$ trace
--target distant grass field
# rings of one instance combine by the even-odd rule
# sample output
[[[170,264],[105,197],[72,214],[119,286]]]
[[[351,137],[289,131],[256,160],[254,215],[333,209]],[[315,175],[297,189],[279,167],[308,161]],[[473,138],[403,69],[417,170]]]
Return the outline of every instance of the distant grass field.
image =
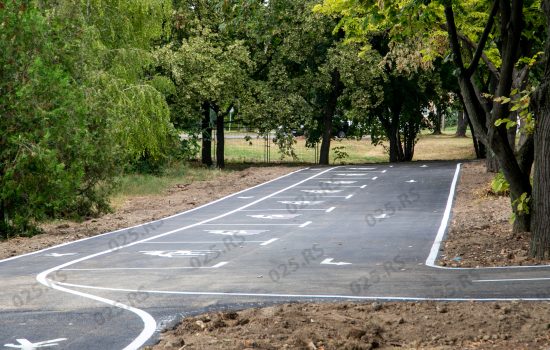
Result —
[[[415,148],[414,160],[442,160],[471,159],[475,156],[471,138],[454,138],[454,130],[446,131],[441,135],[433,135],[427,131],[422,132]],[[375,163],[388,161],[387,144],[374,147],[371,143],[370,138],[365,138],[361,140],[334,140],[331,144],[331,163]],[[265,153],[264,151],[265,143],[263,139],[253,139],[249,141],[242,139],[227,139],[225,143],[226,160],[231,163],[238,162],[264,162]],[[314,163],[316,154],[314,149],[305,147],[305,140],[297,137],[294,149],[299,159],[295,160],[288,156],[281,157],[275,144],[271,144],[270,157],[272,163],[297,161],[307,163]],[[338,147],[349,156],[342,159],[336,159],[336,154],[333,150]]]

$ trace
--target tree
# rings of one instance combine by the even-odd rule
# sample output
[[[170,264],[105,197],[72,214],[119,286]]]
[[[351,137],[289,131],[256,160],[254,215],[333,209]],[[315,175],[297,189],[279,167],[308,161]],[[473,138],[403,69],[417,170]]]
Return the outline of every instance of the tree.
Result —
[[[508,102],[515,83],[524,81],[530,67],[519,62],[521,55],[531,51],[536,45],[536,39],[525,28],[535,29],[539,21],[536,14],[527,11],[535,2],[524,3],[522,0],[468,1],[458,3],[450,0],[420,2],[412,1],[363,3],[358,1],[325,0],[321,10],[327,13],[337,14],[342,17],[339,27],[343,28],[354,40],[373,30],[388,29],[394,41],[402,41],[404,37],[421,34],[424,42],[428,43],[425,52],[426,57],[437,57],[444,51],[439,33],[434,33],[433,27],[447,30],[448,41],[455,66],[457,70],[461,95],[476,137],[495,155],[506,178],[510,184],[511,202],[516,204],[524,198],[529,198],[531,194],[530,175],[533,158],[533,140],[530,136],[516,154],[510,143],[508,131],[503,123],[497,123],[498,120],[509,120],[510,110]],[[527,211],[518,210],[518,205],[512,205],[516,218],[514,226],[515,231],[529,231],[530,216]],[[490,84],[479,84],[484,82],[481,66],[489,72],[486,80]],[[529,13],[529,17],[523,17],[524,10]],[[492,98],[482,93],[484,88]],[[499,28],[493,32],[496,22]],[[459,8],[458,17],[454,11]]]
[[[537,121],[534,140],[535,154],[535,166],[533,182],[534,186],[531,205],[532,211],[532,238],[530,252],[532,256],[543,259],[550,255],[550,202],[547,197],[550,192],[550,152],[550,59],[550,40],[547,39],[546,43],[545,54],[546,58],[544,75],[533,99],[534,109]],[[544,12],[547,20],[547,30],[550,34],[550,0],[544,0],[542,6]]]

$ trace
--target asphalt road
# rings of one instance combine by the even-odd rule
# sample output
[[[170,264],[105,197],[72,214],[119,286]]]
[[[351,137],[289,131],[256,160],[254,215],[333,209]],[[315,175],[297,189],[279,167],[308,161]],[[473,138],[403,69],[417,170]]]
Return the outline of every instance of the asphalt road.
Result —
[[[159,221],[74,242],[27,255],[0,261],[0,349],[136,349],[155,342],[161,329],[188,315],[214,309],[241,308],[287,301],[384,300],[550,300],[550,271],[548,267],[491,268],[473,269],[441,268],[435,266],[439,245],[446,231],[460,168],[455,162],[395,164],[304,169],[192,210]]]

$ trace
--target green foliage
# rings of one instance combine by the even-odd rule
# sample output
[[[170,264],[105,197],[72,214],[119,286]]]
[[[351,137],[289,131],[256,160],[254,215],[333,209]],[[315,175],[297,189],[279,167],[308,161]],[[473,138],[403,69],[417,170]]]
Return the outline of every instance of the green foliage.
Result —
[[[505,195],[509,195],[509,184],[506,180],[502,172],[499,172],[493,179],[491,182],[491,189],[494,194],[503,196]]]
[[[344,146],[336,146],[338,147],[333,147],[332,150],[334,154],[334,161],[335,163],[339,161],[342,163],[346,160],[345,159],[349,158],[349,154],[346,151],[346,147]]]
[[[520,197],[513,201],[512,202],[512,207],[514,208],[514,212],[510,218],[510,222],[513,223],[516,219],[518,214],[519,215],[528,215],[530,212],[530,204],[531,198],[527,193],[523,193]]]

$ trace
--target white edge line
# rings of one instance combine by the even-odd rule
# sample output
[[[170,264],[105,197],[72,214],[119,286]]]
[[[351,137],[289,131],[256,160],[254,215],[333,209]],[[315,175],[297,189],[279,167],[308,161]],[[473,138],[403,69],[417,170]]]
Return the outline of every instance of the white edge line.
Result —
[[[330,208],[329,208],[324,212],[328,213],[332,212],[336,207],[332,207]]]
[[[439,268],[441,266],[434,265],[437,258],[440,247],[447,229],[448,224],[449,222],[455,194],[459,176],[461,167],[461,163],[458,163],[455,172],[454,176],[449,192],[449,194],[444,214],[440,226],[433,244],[431,248],[430,253],[425,263],[428,267],[435,267]]]
[[[240,207],[215,217],[154,236],[125,245],[110,249],[67,262],[39,273],[36,277],[37,281],[45,286],[67,293],[102,302],[132,312],[141,318],[144,324],[144,328],[137,338],[136,338],[127,346],[122,350],[137,350],[153,335],[156,330],[156,321],[151,315],[144,311],[112,300],[81,292],[62,287],[56,284],[58,283],[47,279],[47,276],[51,273],[83,261],[123,249],[140,243],[149,241],[207,223],[225,217],[270,198],[276,195],[301,184],[324,173],[328,172],[339,167],[333,167],[298,182]]]
[[[0,260],[1,263],[37,254],[76,243],[98,238],[120,232],[144,226],[161,221],[167,220],[176,217],[193,212],[195,211],[214,204],[226,199],[236,196],[245,192],[262,186],[305,170],[309,170],[309,166],[289,173],[271,180],[226,196],[208,203],[202,205],[170,216],[151,221],[136,225],[97,235],[90,237],[88,237],[73,241],[64,243],[36,251]]]
[[[550,278],[520,278],[516,279],[497,279],[477,280],[473,280],[471,281],[475,283],[492,282],[502,282],[531,281],[541,281],[550,280]]]
[[[81,288],[112,291],[121,292],[136,292],[138,291],[143,293],[158,294],[189,295],[227,296],[260,297],[291,298],[303,298],[334,299],[376,300],[401,301],[483,301],[487,302],[492,301],[546,301],[550,300],[550,298],[440,298],[418,297],[386,296],[367,296],[345,295],[335,295],[295,294],[263,293],[228,292],[204,292],[198,291],[194,292],[176,291],[148,290],[140,290],[120,288],[110,288],[73,284],[57,282],[62,285]]]
[[[260,244],[262,246],[266,246],[278,240],[280,238],[273,238]]]

